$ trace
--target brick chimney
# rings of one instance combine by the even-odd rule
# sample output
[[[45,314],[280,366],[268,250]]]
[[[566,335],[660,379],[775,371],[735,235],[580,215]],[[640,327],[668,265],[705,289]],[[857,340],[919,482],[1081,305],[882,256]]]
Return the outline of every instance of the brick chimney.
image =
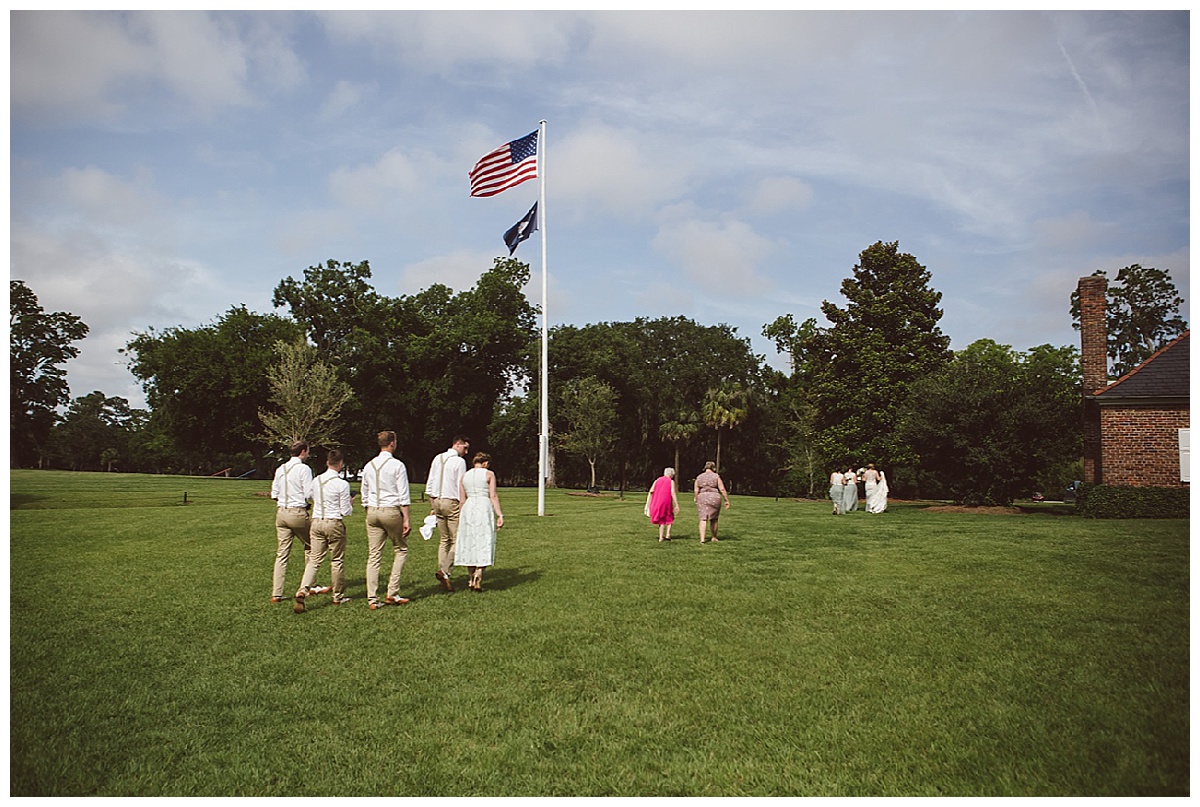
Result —
[[[1106,278],[1102,276],[1088,276],[1080,279],[1078,285],[1080,306],[1081,346],[1081,361],[1083,396],[1082,422],[1083,432],[1083,481],[1100,485],[1103,480],[1101,427],[1101,415],[1098,402],[1087,397],[1107,387]]]
[[[1081,365],[1084,394],[1092,394],[1107,386],[1107,356],[1106,301],[1107,279],[1101,275],[1080,278],[1078,285],[1080,306],[1081,344]]]

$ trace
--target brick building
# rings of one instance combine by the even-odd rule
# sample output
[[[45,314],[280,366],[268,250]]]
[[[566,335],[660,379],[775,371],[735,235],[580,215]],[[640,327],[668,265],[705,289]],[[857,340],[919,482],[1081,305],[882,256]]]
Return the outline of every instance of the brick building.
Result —
[[[1184,333],[1113,383],[1107,383],[1107,340],[1105,320],[1106,278],[1092,276],[1079,280],[1083,380],[1084,482],[1120,486],[1178,487],[1190,484],[1190,406],[1189,391],[1190,331]]]

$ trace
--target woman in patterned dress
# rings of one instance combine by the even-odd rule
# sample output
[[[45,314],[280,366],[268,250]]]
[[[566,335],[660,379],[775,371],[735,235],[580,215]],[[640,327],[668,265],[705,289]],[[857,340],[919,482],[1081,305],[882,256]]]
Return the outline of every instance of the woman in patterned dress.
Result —
[[[473,457],[473,468],[465,473],[459,483],[459,495],[461,504],[457,540],[455,565],[467,567],[469,575],[468,585],[473,591],[481,592],[483,570],[494,562],[497,529],[503,527],[504,519],[498,497],[495,473],[488,469],[490,456],[481,452]]]
[[[727,492],[713,462],[709,461],[705,465],[705,471],[697,477],[694,484],[694,500],[698,507],[700,544],[706,543],[707,528],[711,524],[712,542],[718,542],[717,531],[722,499],[726,510],[731,506]]]

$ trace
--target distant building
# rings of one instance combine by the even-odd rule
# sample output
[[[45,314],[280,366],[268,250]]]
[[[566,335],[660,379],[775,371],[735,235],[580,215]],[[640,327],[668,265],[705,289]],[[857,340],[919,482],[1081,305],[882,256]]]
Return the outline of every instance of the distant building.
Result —
[[[1180,487],[1190,485],[1190,402],[1189,391],[1190,331],[1184,333],[1113,383],[1107,383],[1106,278],[1094,276],[1079,279],[1083,388],[1084,482],[1116,486]]]

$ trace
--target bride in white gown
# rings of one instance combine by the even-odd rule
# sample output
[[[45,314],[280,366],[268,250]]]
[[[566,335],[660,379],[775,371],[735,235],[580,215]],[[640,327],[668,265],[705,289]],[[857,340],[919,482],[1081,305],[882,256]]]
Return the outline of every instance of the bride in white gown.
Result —
[[[886,477],[882,471],[877,471],[872,463],[868,468],[865,475],[866,483],[866,499],[865,510],[869,513],[881,513],[886,511],[889,490]]]
[[[464,474],[459,484],[459,493],[461,505],[455,554],[455,566],[467,566],[469,574],[469,587],[476,592],[482,591],[483,569],[493,564],[495,552],[497,529],[503,526],[504,520],[497,493],[495,473],[488,469],[490,458],[486,453],[477,453],[473,459],[473,468]]]

